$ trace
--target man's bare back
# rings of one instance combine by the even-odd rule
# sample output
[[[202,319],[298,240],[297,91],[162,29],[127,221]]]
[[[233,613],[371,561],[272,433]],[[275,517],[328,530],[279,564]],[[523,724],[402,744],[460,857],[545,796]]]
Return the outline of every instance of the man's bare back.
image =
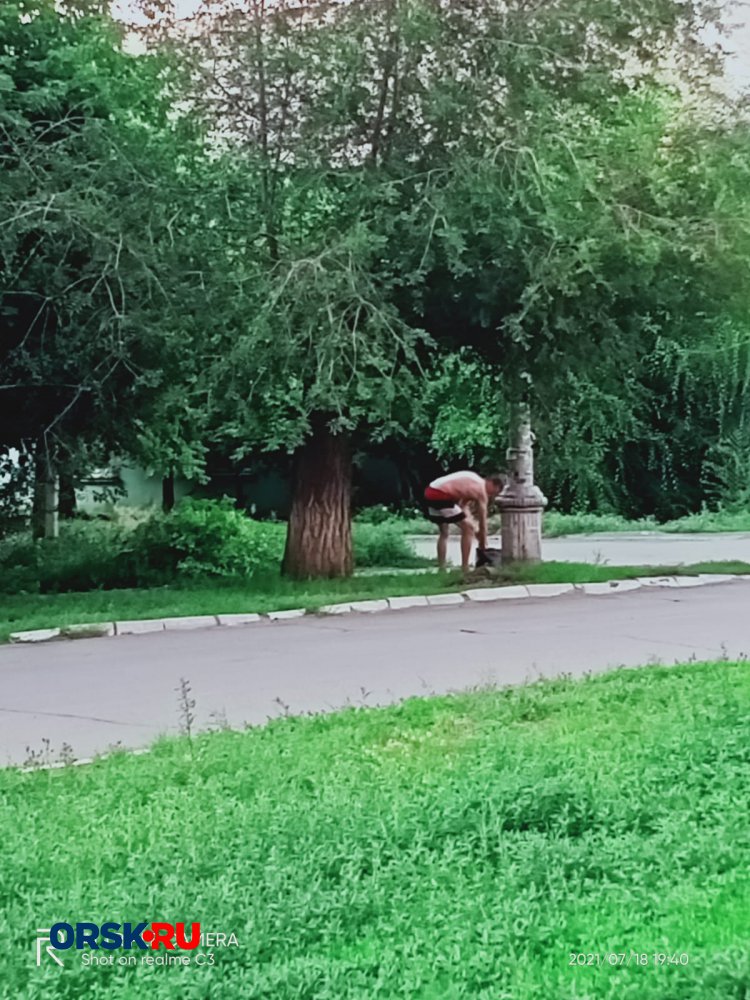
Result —
[[[463,470],[434,479],[424,491],[427,518],[439,525],[438,552],[438,562],[441,567],[445,565],[449,527],[453,523],[458,525],[461,532],[462,571],[468,572],[473,542],[476,536],[480,548],[487,548],[487,511],[489,502],[499,493],[505,483],[502,476],[484,478],[474,472]]]

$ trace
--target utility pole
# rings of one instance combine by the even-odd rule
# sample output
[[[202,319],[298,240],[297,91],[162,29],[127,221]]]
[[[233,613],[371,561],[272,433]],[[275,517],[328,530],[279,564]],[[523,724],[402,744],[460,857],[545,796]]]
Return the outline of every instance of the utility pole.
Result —
[[[527,404],[519,404],[515,409],[511,425],[511,445],[506,454],[508,464],[509,480],[496,500],[501,512],[502,532],[502,563],[541,561],[541,533],[542,513],[548,502],[534,481],[533,464],[533,444],[534,438],[531,428],[529,408]]]
[[[39,441],[37,445],[37,450],[35,458],[35,475],[32,520],[32,533],[34,538],[58,538],[58,514],[59,500],[58,487],[59,481],[56,467],[43,442]]]

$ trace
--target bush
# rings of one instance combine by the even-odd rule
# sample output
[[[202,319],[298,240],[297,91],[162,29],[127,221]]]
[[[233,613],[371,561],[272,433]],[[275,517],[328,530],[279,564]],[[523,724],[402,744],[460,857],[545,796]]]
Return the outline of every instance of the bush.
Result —
[[[173,579],[176,574],[188,577],[205,576],[250,578],[258,572],[277,567],[282,557],[286,530],[285,525],[251,520],[227,498],[220,501],[187,499],[169,514],[156,514],[133,530],[127,548],[127,553],[140,586]]]
[[[437,530],[436,526],[427,520],[422,512],[416,508],[406,508],[394,511],[384,505],[377,505],[372,507],[364,508],[357,513],[354,518],[354,525],[386,525],[394,531],[400,534],[435,534]]]
[[[227,499],[220,501],[187,499],[169,514],[155,513],[133,526],[133,519],[62,522],[59,538],[35,542],[27,534],[10,536],[0,541],[0,593],[41,593],[156,586],[203,577],[246,579],[268,572],[278,575],[286,534],[286,524],[251,520]],[[398,525],[391,520],[380,523],[354,523],[355,562],[358,567],[414,567],[428,564],[414,554]]]
[[[135,527],[102,521],[62,523],[58,539],[34,541],[27,535],[14,535],[0,541],[0,592],[13,593],[57,592],[158,585],[175,582],[175,578],[216,577],[251,577],[259,571],[277,569],[283,553],[286,525],[264,523],[251,520],[228,501],[186,500],[170,514],[155,513]]]
[[[135,582],[131,568],[124,557],[127,532],[118,526],[107,522],[89,522],[63,523],[59,538],[42,541],[30,538],[27,534],[10,536],[0,543],[0,592],[29,592],[85,591],[94,589],[133,586]]]
[[[411,567],[425,565],[427,561],[417,556],[398,527],[389,522],[377,523],[355,523],[353,541],[356,567],[360,568],[375,567]]]
[[[643,530],[655,530],[657,526],[656,522],[648,518],[637,521],[630,520],[616,513],[604,513],[584,512],[567,514],[555,511],[547,511],[543,517],[543,533],[545,537],[556,537],[567,535],[609,532],[629,532]]]

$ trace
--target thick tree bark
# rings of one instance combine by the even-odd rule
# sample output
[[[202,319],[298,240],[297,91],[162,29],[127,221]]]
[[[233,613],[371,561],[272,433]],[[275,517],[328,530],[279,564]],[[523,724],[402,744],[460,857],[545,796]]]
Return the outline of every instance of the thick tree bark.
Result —
[[[312,435],[296,455],[292,505],[290,514],[285,552],[282,569],[286,575],[299,579],[318,577],[343,577],[351,575],[353,568],[351,517],[351,454],[347,435],[333,435],[322,420],[314,425]]]
[[[35,458],[35,475],[32,514],[32,533],[34,538],[54,538],[58,536],[58,481],[57,472],[54,464],[42,441],[37,446]]]

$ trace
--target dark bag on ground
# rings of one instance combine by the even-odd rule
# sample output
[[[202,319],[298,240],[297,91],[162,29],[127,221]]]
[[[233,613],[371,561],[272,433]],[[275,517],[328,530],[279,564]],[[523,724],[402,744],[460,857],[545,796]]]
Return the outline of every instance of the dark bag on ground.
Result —
[[[501,550],[494,548],[477,548],[476,555],[476,567],[479,568],[484,566],[488,566],[492,567],[501,565]]]

